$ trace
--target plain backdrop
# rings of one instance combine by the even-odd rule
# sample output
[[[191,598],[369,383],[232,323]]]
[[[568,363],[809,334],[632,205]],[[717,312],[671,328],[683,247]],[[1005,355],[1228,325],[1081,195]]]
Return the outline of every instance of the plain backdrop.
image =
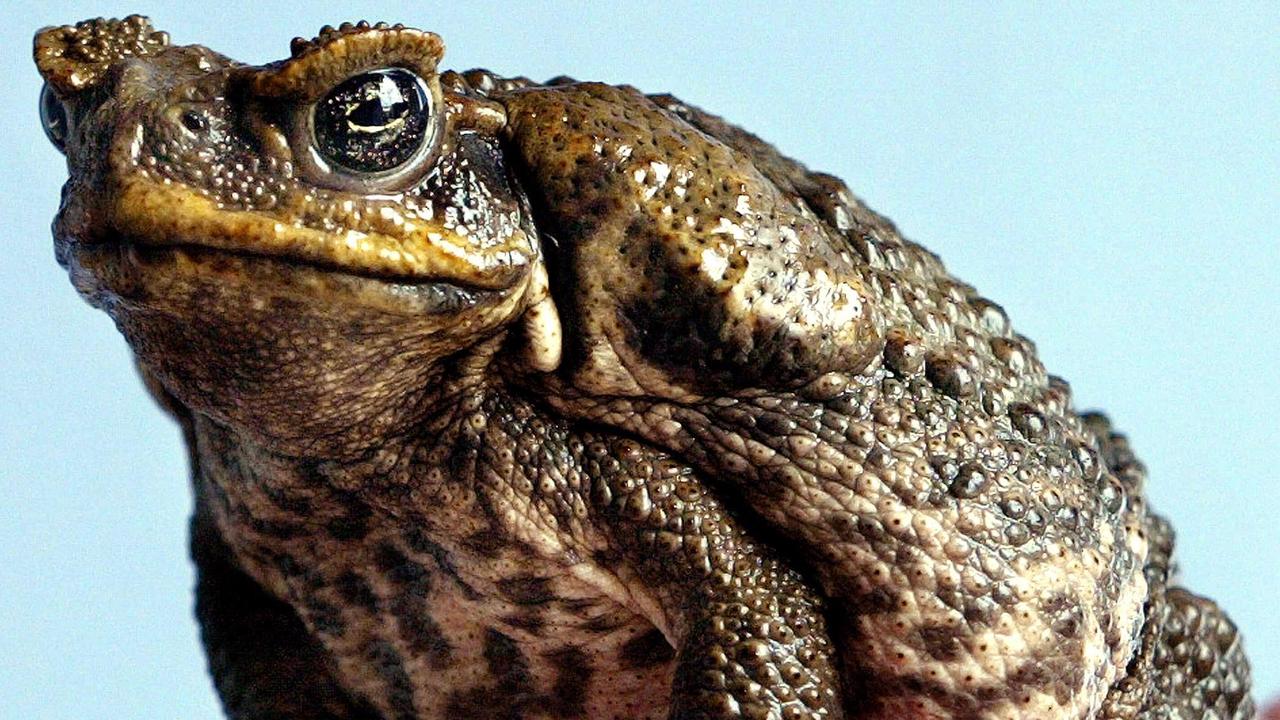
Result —
[[[629,3],[466,2],[328,3],[63,2],[7,12],[0,28],[0,220],[0,643],[0,715],[16,718],[217,718],[191,611],[192,572],[184,549],[189,493],[179,433],[146,396],[109,318],[83,305],[54,261],[48,229],[64,174],[61,158],[42,136],[37,116],[39,81],[28,56],[34,29],[104,14],[147,13],[179,43],[203,43],[249,63],[285,58],[289,39],[347,19],[395,20],[441,33],[449,48],[444,65],[547,78],[561,73],[670,92],[742,124],[808,164],[844,177],[855,191],[943,257],[956,273],[1005,306],[1019,330],[1035,339],[1050,370],[1071,380],[1079,407],[1104,407],[1151,468],[1150,496],[1178,527],[1181,565],[1186,582],[1220,600],[1245,630],[1261,698],[1280,689],[1280,613],[1276,612],[1280,436],[1280,10],[1276,4],[1054,9],[1046,14],[1026,6],[891,4],[858,7],[742,2],[720,5]]]

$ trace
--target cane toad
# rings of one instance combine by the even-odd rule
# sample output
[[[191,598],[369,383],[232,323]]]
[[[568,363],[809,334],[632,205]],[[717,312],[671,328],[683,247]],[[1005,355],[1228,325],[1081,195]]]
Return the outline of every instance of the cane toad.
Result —
[[[190,449],[196,500],[191,546],[199,572],[197,607],[212,674],[230,718],[303,718],[1249,718],[1248,668],[1234,626],[1214,605],[1171,582],[1172,531],[1143,501],[1144,468],[1102,415],[1075,412],[1067,383],[1049,373],[1003,312],[829,175],[810,171],[744,130],[673,97],[562,77],[543,83],[483,71],[442,71],[442,39],[401,25],[346,24],[294,42],[285,61],[247,66],[200,46],[179,46],[136,16],[41,30],[35,41],[44,127],[70,169],[54,231],[57,255],[80,293],[111,316],[131,346],[151,392],[182,424]]]

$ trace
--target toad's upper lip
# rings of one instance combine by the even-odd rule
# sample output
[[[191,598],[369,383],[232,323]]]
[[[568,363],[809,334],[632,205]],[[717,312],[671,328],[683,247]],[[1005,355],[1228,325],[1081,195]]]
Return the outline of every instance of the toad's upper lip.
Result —
[[[530,260],[531,244],[525,232],[516,228],[506,240],[478,251],[465,237],[448,228],[434,224],[406,228],[400,235],[351,230],[326,231],[278,219],[264,213],[223,208],[207,197],[178,185],[161,185],[132,178],[120,183],[110,214],[110,232],[92,239],[107,242],[124,238],[135,245],[203,247],[242,255],[269,257],[349,274],[404,283],[443,282],[483,290],[509,290],[524,275]]]
[[[341,269],[283,258],[238,251],[226,251],[192,243],[142,244],[114,235],[89,244],[64,238],[59,244],[60,261],[70,270],[74,281],[87,296],[100,296],[103,292],[121,300],[145,303],[166,295],[174,285],[200,278],[223,289],[238,285],[254,288],[262,295],[290,296],[301,299],[340,298],[395,314],[423,315],[455,312],[461,309],[504,302],[510,293],[479,289],[437,280],[408,282],[393,278],[357,274]]]
[[[220,257],[242,262],[268,261],[277,267],[287,267],[403,287],[434,285],[448,286],[473,293],[488,293],[496,291],[486,288],[440,278],[406,277],[352,268],[318,259],[302,258],[282,253],[259,252],[253,247],[226,248],[206,243],[174,238],[161,241],[141,241],[133,237],[116,234],[111,234],[93,243],[72,243],[81,247],[104,246],[117,247],[126,253],[158,256],[167,251],[192,257],[211,259]]]

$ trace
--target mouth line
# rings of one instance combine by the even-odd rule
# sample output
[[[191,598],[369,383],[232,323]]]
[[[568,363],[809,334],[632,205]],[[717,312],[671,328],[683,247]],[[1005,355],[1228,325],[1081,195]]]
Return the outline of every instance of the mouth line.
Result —
[[[223,258],[251,262],[260,262],[365,282],[373,282],[392,287],[409,288],[431,287],[455,290],[462,293],[480,295],[499,292],[503,290],[459,281],[455,279],[402,275],[367,269],[354,268],[337,262],[329,263],[310,258],[270,251],[258,251],[251,248],[230,248],[187,240],[148,241],[112,231],[103,238],[87,242],[75,239],[63,239],[69,250],[75,251],[113,248],[123,255],[131,253],[153,258],[169,253],[183,253],[193,258],[212,260]]]
[[[121,302],[153,302],[174,291],[181,297],[190,291],[177,289],[192,281],[227,288],[238,286],[251,289],[256,296],[292,297],[309,302],[331,302],[360,305],[398,315],[448,315],[501,302],[507,291],[468,286],[449,280],[358,272],[338,265],[328,265],[278,254],[224,249],[193,242],[144,242],[116,233],[87,242],[59,237],[59,261],[76,276],[94,278],[95,295],[103,292]]]

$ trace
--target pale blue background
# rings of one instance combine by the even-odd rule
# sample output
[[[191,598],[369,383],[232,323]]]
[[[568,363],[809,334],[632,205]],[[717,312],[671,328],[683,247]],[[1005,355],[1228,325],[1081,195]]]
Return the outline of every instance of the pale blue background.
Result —
[[[447,67],[478,66],[540,79],[563,73],[671,92],[744,124],[812,166],[834,172],[1008,311],[1021,331],[1036,339],[1049,369],[1072,380],[1079,406],[1104,406],[1150,465],[1153,503],[1176,522],[1185,577],[1223,602],[1247,632],[1261,697],[1280,689],[1280,613],[1276,613],[1280,432],[1280,11],[1274,3],[1201,9],[1158,6],[1118,13],[1102,7],[1042,14],[1023,7],[949,9],[843,8],[740,2],[713,9],[689,3],[550,6],[543,2],[277,3],[236,4],[75,2],[56,9],[5,11],[0,46],[0,197],[4,200],[0,289],[0,715],[15,718],[214,718],[217,713],[190,613],[191,572],[184,546],[189,489],[177,430],[148,400],[109,319],[81,304],[52,258],[48,229],[64,174],[60,158],[41,135],[35,110],[39,86],[28,56],[33,29],[101,14],[147,12],[180,43],[201,42],[249,62],[285,57],[289,39],[346,19],[388,19],[436,30],[448,43]]]

